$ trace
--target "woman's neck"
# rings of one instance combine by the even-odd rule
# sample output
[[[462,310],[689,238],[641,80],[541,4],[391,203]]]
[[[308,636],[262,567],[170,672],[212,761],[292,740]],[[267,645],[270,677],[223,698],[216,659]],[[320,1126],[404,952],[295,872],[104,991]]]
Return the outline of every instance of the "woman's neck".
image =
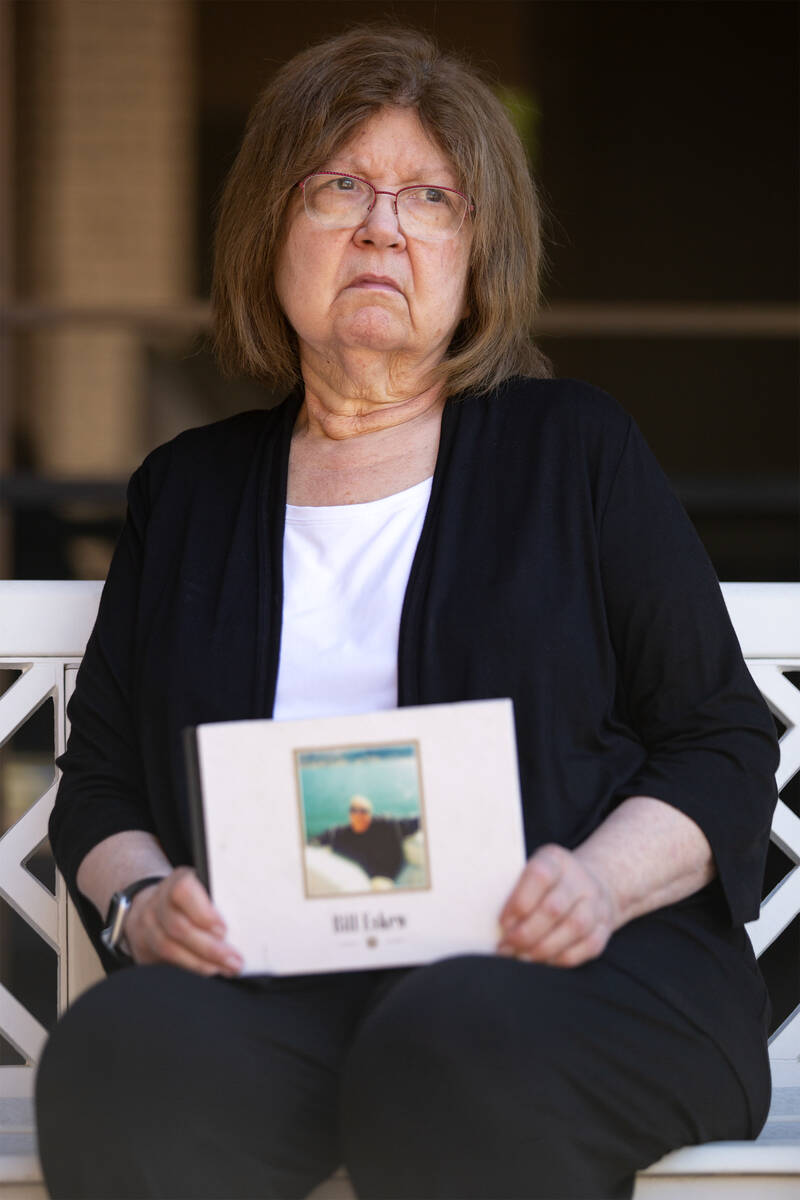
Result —
[[[431,388],[421,394],[406,398],[388,397],[382,400],[371,400],[322,394],[306,387],[305,398],[295,426],[295,434],[308,443],[341,442],[369,435],[377,435],[372,442],[387,440],[378,435],[396,434],[390,440],[399,447],[401,443],[422,436],[422,430],[433,422],[438,423],[444,403],[441,387]]]
[[[441,384],[426,385],[420,379],[419,390],[410,381],[401,389],[396,390],[390,373],[373,373],[354,380],[338,371],[333,372],[316,369],[312,363],[303,363],[305,399],[294,431],[310,441],[328,440],[338,442],[369,434],[377,434],[411,424],[405,432],[412,437],[432,416],[438,420],[445,401]]]
[[[320,390],[307,380],[305,398],[295,424],[289,462],[288,501],[294,504],[344,504],[365,502],[404,490],[430,476],[436,463],[445,397],[440,386],[406,399],[390,398],[379,401],[348,397]]]

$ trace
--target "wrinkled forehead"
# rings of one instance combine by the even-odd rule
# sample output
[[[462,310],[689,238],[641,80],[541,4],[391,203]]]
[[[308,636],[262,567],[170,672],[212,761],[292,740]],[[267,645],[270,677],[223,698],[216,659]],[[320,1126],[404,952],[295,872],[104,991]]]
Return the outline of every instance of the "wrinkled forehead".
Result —
[[[372,182],[393,182],[398,186],[418,182],[429,182],[458,187],[459,175],[449,156],[424,126],[415,108],[385,108],[373,114],[335,148],[321,166],[362,176]]]

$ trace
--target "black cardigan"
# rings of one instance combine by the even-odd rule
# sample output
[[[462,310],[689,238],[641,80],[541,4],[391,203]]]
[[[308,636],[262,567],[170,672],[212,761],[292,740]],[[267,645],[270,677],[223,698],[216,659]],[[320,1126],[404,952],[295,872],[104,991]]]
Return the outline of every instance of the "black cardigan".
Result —
[[[574,847],[627,795],[653,795],[688,813],[706,833],[715,855],[719,878],[693,898],[633,922],[611,940],[607,956],[686,1010],[714,1035],[733,995],[746,993],[747,1018],[762,1017],[766,998],[741,924],[757,915],[775,790],[776,744],[773,723],[743,661],[708,557],[632,420],[605,394],[581,382],[514,379],[491,395],[452,398],[445,407],[432,491],[402,610],[398,656],[400,705],[510,696],[514,702],[528,852],[546,840]],[[282,610],[282,550],[289,443],[302,395],[297,391],[275,410],[251,412],[183,434],[151,454],[130,481],[128,513],[69,710],[72,730],[50,831],[54,854],[96,945],[99,922],[94,908],[76,891],[75,874],[84,854],[103,838],[128,828],[152,831],[174,864],[192,862],[180,731],[198,722],[271,715],[275,695]],[[738,1018],[723,1018],[724,1036],[749,1036]]]

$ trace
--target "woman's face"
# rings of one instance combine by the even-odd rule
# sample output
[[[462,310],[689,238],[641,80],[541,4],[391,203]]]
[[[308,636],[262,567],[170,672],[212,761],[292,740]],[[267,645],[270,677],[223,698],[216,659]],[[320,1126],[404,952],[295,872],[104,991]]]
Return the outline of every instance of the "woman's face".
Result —
[[[386,355],[408,367],[429,366],[441,360],[458,324],[466,314],[466,292],[471,234],[469,215],[456,235],[442,242],[421,241],[406,236],[394,213],[392,196],[378,195],[374,207],[357,229],[327,229],[314,222],[306,213],[301,192],[298,188],[289,208],[286,235],[278,256],[275,284],[282,307],[300,342],[301,363],[320,356],[350,363]],[[395,191],[407,185],[432,184],[459,189],[458,180],[445,154],[426,134],[414,109],[388,108],[377,112],[327,163],[320,163],[317,169],[349,173],[367,180],[377,189]]]

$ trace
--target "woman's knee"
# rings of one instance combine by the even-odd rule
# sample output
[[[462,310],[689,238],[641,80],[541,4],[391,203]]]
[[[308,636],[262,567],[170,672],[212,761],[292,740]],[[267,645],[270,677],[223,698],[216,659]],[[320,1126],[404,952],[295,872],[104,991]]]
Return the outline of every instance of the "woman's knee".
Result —
[[[36,1091],[41,1155],[48,1187],[54,1196],[237,1196],[301,1196],[336,1166],[336,1075],[304,1045],[314,1040],[302,1035],[310,1014],[298,1012],[291,991],[259,989],[243,981],[209,979],[170,966],[140,967],[116,974],[82,996],[56,1027],[42,1057]]]
[[[351,1157],[378,1161],[395,1147],[416,1146],[418,1158],[434,1163],[444,1155],[451,1160],[485,1159],[488,1166],[533,1129],[555,1132],[559,1104],[555,1099],[569,1055],[563,1052],[568,1031],[553,1017],[562,983],[531,965],[479,956],[449,958],[409,974],[392,989],[363,1023],[347,1057],[343,1078],[341,1113],[345,1148]]]
[[[46,1043],[37,1074],[37,1108],[41,1127],[46,1129],[53,1113],[60,1122],[98,1119],[127,1101],[134,1106],[142,1093],[148,1094],[152,1104],[153,1094],[169,1085],[170,1072],[163,1067],[177,1055],[186,1060],[184,1050],[193,1037],[191,1007],[186,1001],[202,980],[173,966],[127,968],[105,979],[83,994],[58,1022]]]
[[[704,1065],[745,1113],[739,1085],[714,1046],[665,1002],[602,959],[570,971],[494,957],[466,957],[446,960],[408,974],[383,998],[362,1025],[347,1060],[342,1096],[343,1135],[348,1164],[360,1190],[375,1197],[481,1195],[607,1196],[629,1194],[633,1173],[676,1146],[697,1140],[703,1112],[711,1110],[712,1086],[701,1096],[685,1096],[686,1067]]]
[[[529,1085],[533,1076],[565,1061],[561,1041],[569,1037],[568,999],[564,994],[564,971],[487,956],[460,956],[442,960],[408,974],[385,996],[363,1024],[348,1057],[347,1073],[365,1071],[376,1074],[375,1065],[387,1059],[403,1074],[423,1070],[427,1073],[438,1071],[469,1089],[475,1084],[482,1089],[482,1075],[488,1070],[498,1072],[510,1083],[515,1071],[523,1071]]]
[[[581,1067],[572,1044],[576,1022],[586,1023],[588,996],[577,974],[486,955],[447,959],[406,975],[381,1001],[362,1026],[347,1059],[342,1096],[342,1122],[344,1155],[359,1194],[383,1199],[421,1197],[442,1200],[495,1197],[592,1197],[629,1197],[635,1168],[610,1156],[583,1141],[579,1128],[583,1115],[592,1123],[595,1115],[580,1096]]]

